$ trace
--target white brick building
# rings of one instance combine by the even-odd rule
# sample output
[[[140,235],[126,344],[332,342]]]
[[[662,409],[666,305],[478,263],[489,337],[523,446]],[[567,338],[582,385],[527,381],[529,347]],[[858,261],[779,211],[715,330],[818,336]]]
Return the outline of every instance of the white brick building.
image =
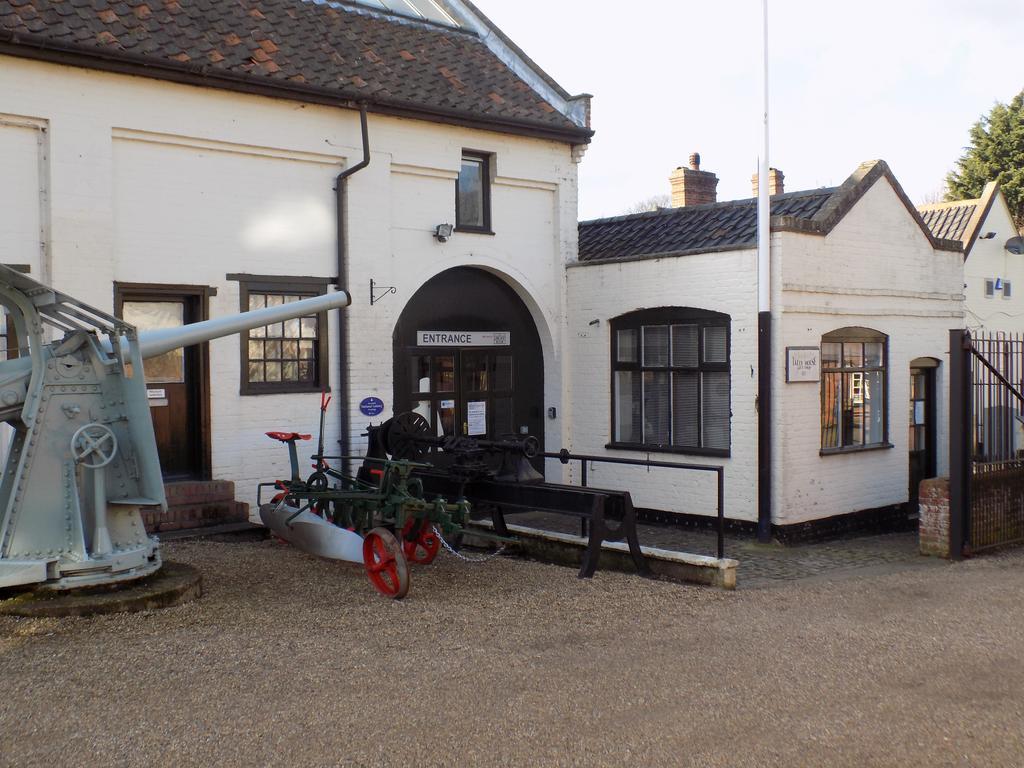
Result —
[[[919,207],[922,217],[935,236],[958,241],[963,245],[965,264],[965,305],[966,325],[969,330],[996,331],[1024,333],[1024,298],[1013,291],[1024,284],[1024,246],[1013,220],[1005,198],[996,181],[986,185],[980,198],[939,203]]]
[[[488,304],[497,294],[535,325],[536,401],[528,406],[487,394],[487,431],[525,424],[557,446],[567,441],[564,418],[542,419],[541,406],[562,406],[561,357],[565,263],[575,257],[577,164],[589,139],[589,97],[569,96],[471,5],[458,0],[390,2],[394,12],[370,5],[245,1],[178,4],[172,0],[83,5],[66,0],[0,1],[0,262],[23,265],[33,277],[103,309],[123,311],[141,323],[180,323],[342,286],[354,297],[340,327],[338,313],[253,334],[248,344],[236,336],[214,340],[205,351],[169,361],[163,378],[147,367],[166,477],[234,480],[238,499],[254,501],[256,483],[287,474],[286,450],[262,434],[269,430],[316,431],[321,388],[335,395],[326,433],[327,452],[362,451],[363,398],[380,398],[386,414],[439,376],[459,381],[460,348],[447,347],[449,369],[429,372],[407,388],[392,376],[396,358],[407,378],[417,331],[507,331]],[[471,315],[421,292],[419,300],[433,309],[408,339],[393,336],[402,313],[426,282],[455,268]],[[467,363],[501,366],[527,339],[516,336]],[[448,422],[466,421],[464,397],[440,392]],[[340,181],[363,160],[360,106],[368,112],[369,164]],[[435,236],[443,224],[455,225],[449,238]]]
[[[0,1],[0,167],[9,183],[0,186],[0,259],[72,295],[143,324],[178,323],[343,287],[354,297],[346,311],[228,339],[147,368],[165,472],[169,478],[233,480],[238,499],[253,502],[256,483],[287,473],[285,450],[262,434],[270,430],[315,431],[321,390],[335,397],[326,432],[327,451],[362,452],[365,423],[415,408],[441,433],[485,435],[532,432],[551,450],[725,465],[727,517],[750,523],[758,517],[756,249],[753,200],[714,204],[716,177],[695,165],[672,174],[677,209],[576,225],[577,164],[590,137],[588,97],[568,95],[470,4],[456,0],[387,0],[400,13],[362,5],[251,0],[180,4],[174,0],[77,3],[70,0]],[[840,188],[776,195],[773,204],[772,523],[782,532],[799,532],[806,522],[886,517],[911,496],[912,474],[943,472],[945,352],[948,328],[963,325],[961,248],[930,234],[883,162],[862,166]],[[594,465],[590,484],[629,489],[639,507],[698,516],[714,514],[714,475]],[[787,352],[806,365],[805,381],[787,381]],[[367,399],[381,401],[381,417],[360,412]],[[552,461],[547,477],[561,480],[562,468]],[[921,444],[910,470],[911,440]]]
[[[895,508],[910,500],[911,471],[931,475],[944,472],[945,410],[943,399],[948,329],[962,327],[962,254],[957,243],[933,238],[884,162],[865,163],[839,188],[772,196],[772,524],[780,534],[800,535],[810,520],[832,529],[905,514]],[[688,199],[714,199],[714,176],[700,170],[697,156],[690,167],[673,173],[675,208],[580,224],[580,260],[568,269],[569,376],[572,389],[573,450],[584,453],[724,464],[726,514],[730,519],[757,521],[757,326],[755,200],[691,205]],[[693,515],[715,514],[713,479],[703,474],[596,466],[590,482],[629,487],[638,506]],[[800,360],[811,365],[802,374],[795,371]]]

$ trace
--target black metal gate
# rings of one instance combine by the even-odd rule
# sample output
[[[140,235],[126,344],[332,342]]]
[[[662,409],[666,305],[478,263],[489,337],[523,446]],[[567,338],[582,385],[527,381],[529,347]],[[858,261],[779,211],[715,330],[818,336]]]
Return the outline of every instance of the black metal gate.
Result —
[[[950,531],[951,555],[958,557],[995,547],[1024,542],[1024,337],[1018,334],[997,333],[974,333],[956,329],[950,332]]]

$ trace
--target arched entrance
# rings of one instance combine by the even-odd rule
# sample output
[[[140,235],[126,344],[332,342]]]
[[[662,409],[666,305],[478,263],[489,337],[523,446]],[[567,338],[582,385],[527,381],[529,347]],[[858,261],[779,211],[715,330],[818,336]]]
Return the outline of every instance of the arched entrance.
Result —
[[[427,418],[436,434],[496,439],[508,435],[532,434],[543,442],[543,405],[544,385],[542,345],[530,311],[513,289],[495,275],[477,268],[459,267],[444,271],[426,282],[410,299],[396,325],[393,338],[394,360],[394,400],[396,413],[415,409]]]

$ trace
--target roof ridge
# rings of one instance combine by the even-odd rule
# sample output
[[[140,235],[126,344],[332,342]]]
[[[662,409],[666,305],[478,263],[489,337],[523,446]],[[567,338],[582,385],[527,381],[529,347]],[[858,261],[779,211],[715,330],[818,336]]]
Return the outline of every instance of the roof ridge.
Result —
[[[936,203],[928,203],[914,206],[920,211],[927,211],[940,210],[959,206],[976,205],[980,203],[981,198],[972,198],[953,201],[944,201]]]

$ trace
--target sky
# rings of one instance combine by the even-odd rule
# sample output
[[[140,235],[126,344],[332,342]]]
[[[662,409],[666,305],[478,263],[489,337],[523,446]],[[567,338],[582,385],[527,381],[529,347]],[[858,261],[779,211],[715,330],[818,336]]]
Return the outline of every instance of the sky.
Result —
[[[969,128],[998,101],[1006,103],[1024,87],[1024,0],[769,0],[770,165],[783,171],[787,191],[841,184],[863,160],[884,159],[915,204],[941,199],[945,177],[969,142]],[[761,147],[761,0],[594,2],[590,0],[475,0],[477,6],[568,92],[593,94],[592,126],[597,132],[580,166],[579,219],[621,214],[638,202],[669,191],[668,175],[695,151],[702,155],[701,168],[719,175],[718,200],[749,197]]]

